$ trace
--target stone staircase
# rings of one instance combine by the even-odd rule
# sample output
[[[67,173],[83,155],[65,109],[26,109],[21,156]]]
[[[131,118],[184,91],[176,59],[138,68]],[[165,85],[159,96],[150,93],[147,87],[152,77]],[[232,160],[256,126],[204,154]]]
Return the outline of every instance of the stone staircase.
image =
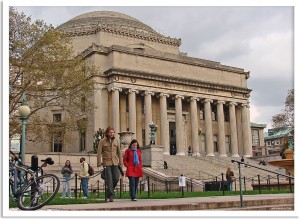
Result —
[[[168,164],[168,169],[163,169],[163,164],[158,165],[162,167],[155,170],[161,172],[164,174],[170,176],[178,176],[182,174],[186,177],[196,179],[203,182],[216,181],[222,181],[222,172],[223,174],[223,180],[226,180],[225,174],[227,167],[231,167],[236,177],[238,178],[239,172],[237,163],[232,163],[231,160],[236,160],[240,161],[240,158],[222,157],[217,156],[213,157],[208,157],[203,155],[199,156],[176,156],[164,155],[163,158]],[[271,182],[277,182],[276,174],[271,173],[266,171],[245,165],[246,166],[241,165],[241,174],[242,178],[246,177],[246,182],[245,182],[247,190],[252,190],[251,184],[257,182],[259,173],[261,182],[266,182],[269,176]],[[249,158],[245,158],[245,163],[264,169],[269,170],[274,172],[283,173],[278,168],[270,165],[265,166],[259,165],[259,162]],[[244,189],[244,181],[242,185]],[[237,183],[237,190],[238,188],[238,180]]]

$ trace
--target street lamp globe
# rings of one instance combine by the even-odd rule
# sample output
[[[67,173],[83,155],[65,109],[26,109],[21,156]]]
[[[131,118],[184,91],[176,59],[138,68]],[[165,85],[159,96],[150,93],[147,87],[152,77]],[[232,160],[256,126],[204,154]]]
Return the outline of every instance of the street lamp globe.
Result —
[[[25,105],[21,105],[19,108],[19,115],[22,117],[26,117],[30,114],[30,110],[29,106]]]

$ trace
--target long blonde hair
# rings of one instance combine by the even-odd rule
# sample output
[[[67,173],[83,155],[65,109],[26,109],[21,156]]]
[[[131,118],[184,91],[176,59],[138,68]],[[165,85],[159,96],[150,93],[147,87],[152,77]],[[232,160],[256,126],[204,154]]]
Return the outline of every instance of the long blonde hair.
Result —
[[[228,166],[226,173],[227,176],[231,171],[231,168],[229,167]]]

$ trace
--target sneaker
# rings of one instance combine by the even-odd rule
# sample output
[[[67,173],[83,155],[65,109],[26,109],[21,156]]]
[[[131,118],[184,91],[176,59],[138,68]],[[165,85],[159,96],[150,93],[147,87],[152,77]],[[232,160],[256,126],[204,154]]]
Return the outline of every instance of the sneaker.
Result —
[[[66,198],[64,197],[59,197],[62,198]]]
[[[114,201],[113,198],[109,198],[109,202],[113,202]]]
[[[137,199],[132,199],[132,201],[137,201]]]
[[[87,197],[85,196],[83,197],[81,198],[83,199],[87,199]]]
[[[69,199],[73,199],[73,197],[68,197]]]

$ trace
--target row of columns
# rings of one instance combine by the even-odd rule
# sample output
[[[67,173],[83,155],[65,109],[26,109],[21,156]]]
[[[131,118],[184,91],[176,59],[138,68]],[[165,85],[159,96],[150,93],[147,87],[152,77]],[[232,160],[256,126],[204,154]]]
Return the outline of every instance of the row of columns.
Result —
[[[176,134],[177,155],[185,155],[183,122],[182,113],[182,101],[184,97],[180,95],[175,95],[175,112]],[[169,95],[161,92],[158,96],[160,99],[160,134],[161,138],[160,141],[164,148],[164,154],[169,154],[169,148],[167,110],[167,98]],[[212,122],[212,116],[211,105],[214,101],[210,99],[204,99],[205,126],[206,148],[206,152],[207,156],[214,156],[214,148]],[[242,104],[242,137],[244,146],[243,151],[243,156],[251,156],[252,147],[251,142],[250,127],[249,106],[245,104]],[[200,153],[198,129],[198,125],[197,102],[200,98],[192,97],[190,99],[189,97],[191,117],[191,127],[192,145],[193,153],[199,154]],[[232,157],[238,157],[239,155],[238,150],[237,124],[236,109],[237,103],[231,102],[229,104],[230,127],[231,139],[231,147]],[[226,101],[217,101],[218,140],[220,156],[226,156],[225,139],[224,112],[223,107]],[[108,90],[112,92],[112,111],[113,115],[112,120],[112,124],[117,134],[120,131],[119,100],[119,93],[123,89],[115,87],[110,87]],[[129,114],[129,130],[135,133],[133,137],[136,138],[136,95],[140,91],[133,89],[129,89],[128,92]],[[150,129],[148,125],[152,120],[152,98],[154,92],[146,91],[141,95],[144,95],[145,103],[145,139],[148,144],[149,138]]]

